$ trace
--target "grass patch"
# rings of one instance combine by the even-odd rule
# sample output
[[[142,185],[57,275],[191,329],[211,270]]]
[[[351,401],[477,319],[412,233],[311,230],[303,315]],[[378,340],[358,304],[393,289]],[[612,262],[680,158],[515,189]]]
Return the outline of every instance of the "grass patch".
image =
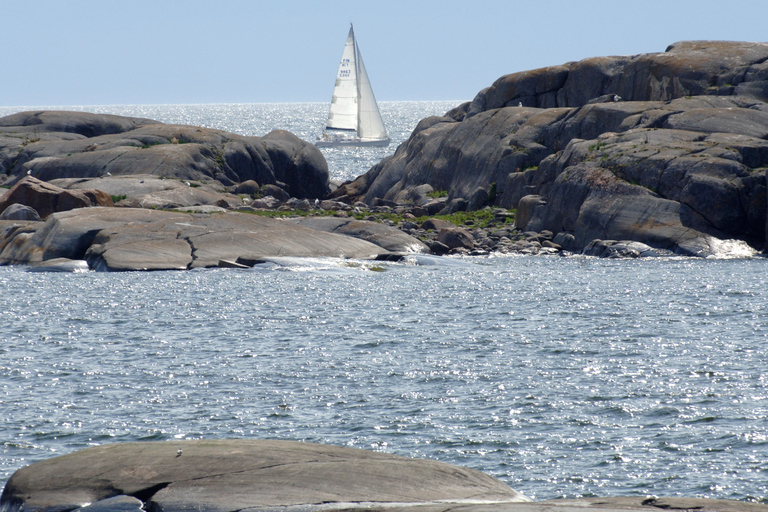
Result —
[[[116,203],[123,200],[127,198],[127,195],[111,195],[111,200],[112,198],[113,203]]]
[[[469,220],[473,228],[485,228],[495,223],[495,218],[490,207],[476,211],[462,211],[447,215],[424,216],[413,219],[406,219],[401,215],[395,213],[375,212],[362,212],[349,216],[357,220],[365,220],[372,219],[377,222],[392,221],[396,226],[407,220],[416,224],[420,224],[431,218],[445,220],[457,226],[466,226]],[[246,213],[273,218],[306,217],[311,216],[334,216],[337,212],[333,211],[311,210],[287,210],[283,211],[277,210],[259,210]],[[514,224],[515,215],[505,216],[503,224]]]
[[[601,141],[589,146],[588,149],[590,151],[597,151],[607,145],[607,143]]]
[[[448,195],[448,191],[444,190],[433,190],[426,195],[431,198],[436,198],[447,197]]]

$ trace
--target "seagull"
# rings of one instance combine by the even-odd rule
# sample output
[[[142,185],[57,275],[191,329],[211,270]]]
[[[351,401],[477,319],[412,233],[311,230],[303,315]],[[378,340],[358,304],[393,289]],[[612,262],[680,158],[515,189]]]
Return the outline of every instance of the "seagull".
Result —
[[[31,172],[33,171],[29,170],[27,171],[27,175],[31,175]]]
[[[519,102],[518,105],[518,107],[522,107],[523,106],[522,102]]]
[[[613,97],[613,101],[615,102],[619,102],[622,98],[618,95],[614,95]]]
[[[182,449],[178,449],[177,452],[177,457],[180,457],[182,454]]]

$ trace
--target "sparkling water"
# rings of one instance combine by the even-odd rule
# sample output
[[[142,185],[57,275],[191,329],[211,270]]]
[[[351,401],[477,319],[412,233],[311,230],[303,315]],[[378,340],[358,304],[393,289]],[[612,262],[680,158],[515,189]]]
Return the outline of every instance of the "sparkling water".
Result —
[[[657,259],[634,261],[521,256],[420,261],[427,264],[351,262],[332,260],[290,260],[251,270],[216,269],[181,272],[54,274],[29,273],[20,268],[0,267],[4,319],[0,333],[1,478],[5,479],[20,466],[92,445],[122,441],[212,438],[279,438],[335,444],[439,460],[485,471],[532,498],[632,495],[693,496],[765,501],[768,496],[768,378],[764,369],[768,330],[768,280],[762,259],[732,260]]]

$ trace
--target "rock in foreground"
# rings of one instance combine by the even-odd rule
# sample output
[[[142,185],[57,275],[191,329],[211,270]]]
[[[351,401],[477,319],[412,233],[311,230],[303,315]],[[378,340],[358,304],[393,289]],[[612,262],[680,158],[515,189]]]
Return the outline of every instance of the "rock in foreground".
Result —
[[[410,506],[440,501],[451,503],[514,502],[526,499],[499,481],[479,472],[429,460],[412,459],[381,453],[348,448],[287,441],[245,440],[212,440],[204,441],[121,443],[91,448],[30,465],[17,471],[8,482],[0,501],[0,509],[7,511],[66,511],[120,495],[130,496],[143,502],[145,510],[179,511],[186,510],[226,511],[279,509],[301,506],[303,511],[324,510],[343,510],[390,505]]]
[[[707,510],[713,512],[767,512],[768,507],[756,503],[688,498],[616,497],[532,502],[496,479],[477,471],[430,460],[414,459],[364,450],[290,441],[240,439],[118,443],[91,448],[32,464],[14,472],[0,498],[0,509],[4,512],[38,511],[53,512],[171,512],[195,510],[217,512],[292,512],[378,511],[397,512],[581,512],[588,508],[603,512],[616,511]]]

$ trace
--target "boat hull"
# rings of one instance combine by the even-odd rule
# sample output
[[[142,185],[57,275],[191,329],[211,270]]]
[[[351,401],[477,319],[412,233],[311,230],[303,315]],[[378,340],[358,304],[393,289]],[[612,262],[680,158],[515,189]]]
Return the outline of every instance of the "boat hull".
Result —
[[[315,142],[316,147],[387,147],[390,143],[390,138],[382,139],[371,139],[349,138],[344,139],[326,140],[321,139]]]

